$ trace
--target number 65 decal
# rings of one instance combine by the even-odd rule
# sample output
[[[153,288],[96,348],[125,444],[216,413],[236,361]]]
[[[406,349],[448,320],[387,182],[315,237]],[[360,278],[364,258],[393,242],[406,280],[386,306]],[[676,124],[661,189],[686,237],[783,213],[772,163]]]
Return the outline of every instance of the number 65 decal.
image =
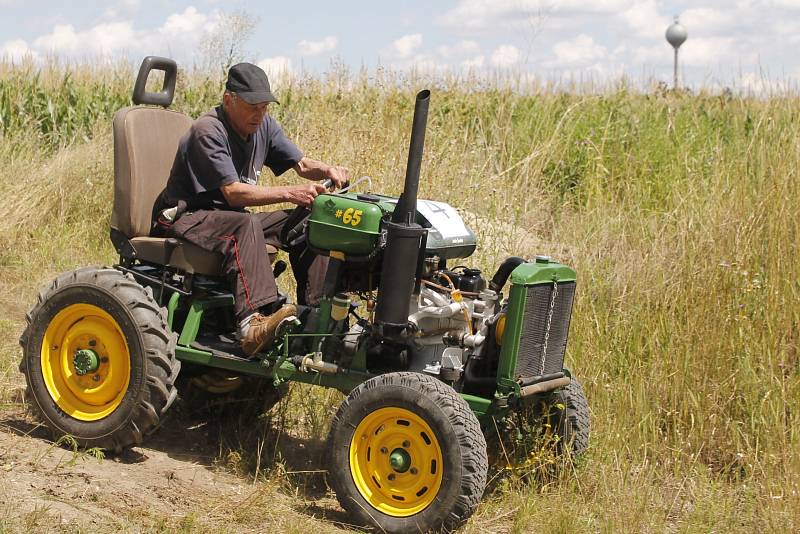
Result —
[[[363,210],[357,210],[353,208],[348,208],[344,213],[342,217],[342,223],[346,225],[351,225],[355,227],[359,225],[362,219]]]

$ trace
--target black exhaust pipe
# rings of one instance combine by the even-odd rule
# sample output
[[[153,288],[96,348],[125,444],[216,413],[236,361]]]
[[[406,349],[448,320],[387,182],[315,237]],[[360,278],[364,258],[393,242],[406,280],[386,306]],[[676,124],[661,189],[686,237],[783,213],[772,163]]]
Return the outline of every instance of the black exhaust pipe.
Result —
[[[392,222],[411,224],[415,222],[416,214],[416,206],[422,157],[425,137],[430,95],[430,90],[424,90],[417,93],[415,106],[405,180],[403,192],[400,197],[392,217]]]
[[[420,170],[423,150],[430,93],[429,89],[417,93],[404,188],[393,213],[391,222],[386,223],[387,237],[387,245],[384,253],[376,314],[376,322],[383,337],[395,337],[402,336],[408,324],[410,301],[415,285],[420,250],[423,238],[427,230],[415,223]]]

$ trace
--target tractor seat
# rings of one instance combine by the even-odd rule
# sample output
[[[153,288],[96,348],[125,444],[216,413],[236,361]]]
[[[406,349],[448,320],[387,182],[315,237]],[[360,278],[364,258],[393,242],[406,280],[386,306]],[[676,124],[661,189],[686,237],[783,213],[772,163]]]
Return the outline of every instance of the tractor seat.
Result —
[[[121,255],[161,265],[167,265],[167,238],[149,237],[152,207],[156,198],[166,185],[180,139],[191,126],[192,121],[188,116],[167,109],[137,106],[120,109],[113,118],[115,183],[114,190],[114,201],[111,223],[112,240]],[[220,277],[223,273],[223,257],[220,253],[209,252],[183,240],[173,240],[178,242],[168,264],[185,272]],[[270,245],[266,245],[270,260],[274,261],[277,249]]]
[[[172,238],[179,243],[173,251],[169,262],[170,266],[175,267],[189,273],[195,273],[210,276],[223,276],[223,256],[218,253],[207,251],[189,242]],[[139,237],[129,240],[135,252],[135,258],[160,265],[167,265],[167,239],[155,237]],[[272,264],[275,260],[279,249],[267,243],[266,250]]]

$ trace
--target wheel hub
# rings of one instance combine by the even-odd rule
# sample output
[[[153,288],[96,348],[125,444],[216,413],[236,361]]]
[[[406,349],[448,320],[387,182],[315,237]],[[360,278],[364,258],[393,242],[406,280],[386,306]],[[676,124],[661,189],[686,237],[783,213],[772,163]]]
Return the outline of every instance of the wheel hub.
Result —
[[[81,376],[91,373],[97,370],[99,366],[100,359],[97,353],[91,349],[78,349],[73,356],[73,364],[76,370],[76,373]]]
[[[391,454],[389,460],[393,470],[399,473],[405,473],[411,466],[411,457],[405,449],[401,448],[396,448]]]

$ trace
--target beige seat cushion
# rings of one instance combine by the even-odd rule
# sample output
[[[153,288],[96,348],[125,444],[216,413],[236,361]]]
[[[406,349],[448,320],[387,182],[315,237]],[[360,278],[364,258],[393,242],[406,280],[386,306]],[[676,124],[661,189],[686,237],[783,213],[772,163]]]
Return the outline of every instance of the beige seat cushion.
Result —
[[[176,240],[179,244],[173,251],[169,265],[187,272],[212,276],[220,276],[224,274],[223,267],[223,256],[218,253],[206,251],[186,241]],[[166,250],[166,243],[167,239],[151,237],[137,237],[130,240],[136,253],[136,257],[142,260],[162,265],[167,265]],[[271,245],[266,245],[266,250],[271,262],[275,261],[278,249]]]
[[[178,268],[187,272],[215,276],[223,275],[222,266],[223,255],[206,251],[188,242],[177,240],[179,244],[174,250],[169,262],[170,266]],[[151,237],[136,237],[130,240],[138,259],[162,265],[167,265],[166,250],[166,243],[167,239]]]

